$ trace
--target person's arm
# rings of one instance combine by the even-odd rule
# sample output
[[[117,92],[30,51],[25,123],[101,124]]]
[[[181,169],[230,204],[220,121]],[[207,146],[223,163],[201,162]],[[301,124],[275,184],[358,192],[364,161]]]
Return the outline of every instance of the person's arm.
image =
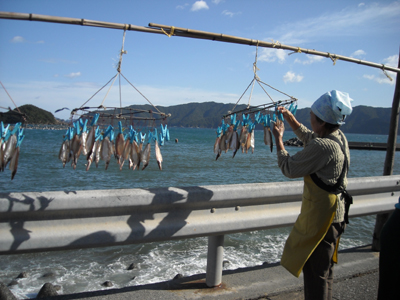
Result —
[[[278,107],[277,110],[282,114],[284,118],[288,123],[292,129],[293,131],[297,130],[300,126],[301,125],[290,111],[284,107]]]

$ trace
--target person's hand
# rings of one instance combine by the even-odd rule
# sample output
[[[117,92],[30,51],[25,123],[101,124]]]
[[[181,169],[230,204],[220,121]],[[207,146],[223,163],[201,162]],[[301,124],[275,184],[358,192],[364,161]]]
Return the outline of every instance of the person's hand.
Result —
[[[282,114],[284,119],[287,120],[293,117],[293,114],[287,109],[285,107],[279,106],[276,110]]]
[[[276,140],[282,139],[285,130],[284,126],[284,122],[280,121],[279,121],[275,123],[274,121],[273,126],[274,124],[273,129],[272,131],[274,136]]]

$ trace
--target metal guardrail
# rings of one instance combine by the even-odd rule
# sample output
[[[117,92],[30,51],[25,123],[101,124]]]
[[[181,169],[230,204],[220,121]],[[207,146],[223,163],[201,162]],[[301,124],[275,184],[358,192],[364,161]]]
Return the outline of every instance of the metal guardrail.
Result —
[[[219,285],[219,273],[222,277],[222,264],[223,236],[230,233],[259,230],[293,225],[300,211],[303,181],[293,181],[291,182],[259,183],[250,184],[160,188],[108,190],[9,193],[0,193],[0,254],[14,254],[30,252],[106,246],[209,236],[209,250],[207,274],[213,273],[212,279],[206,281],[209,286]],[[400,195],[400,175],[394,176],[366,177],[349,179],[348,190],[353,196],[354,203],[350,210],[350,217],[384,213],[392,210]]]

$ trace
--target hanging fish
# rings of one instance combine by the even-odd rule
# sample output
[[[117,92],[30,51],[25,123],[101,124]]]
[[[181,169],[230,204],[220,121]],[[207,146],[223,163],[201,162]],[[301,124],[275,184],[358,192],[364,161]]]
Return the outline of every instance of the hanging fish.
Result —
[[[122,155],[119,161],[120,169],[121,171],[124,164],[125,160],[129,159],[131,151],[132,144],[131,141],[130,137],[126,137],[128,138],[126,139]]]
[[[254,130],[252,130],[251,134],[250,145],[252,152],[253,153],[254,153],[255,143]]]
[[[120,164],[121,160],[120,160],[123,155],[123,152],[125,144],[125,140],[122,129],[122,124],[120,120],[119,123],[119,132],[116,137],[115,140],[115,155],[117,159],[119,164]]]
[[[157,138],[155,141],[155,153],[157,162],[160,170],[162,170],[162,164],[163,160],[160,148],[158,144]]]
[[[140,154],[140,159],[143,164],[142,170],[143,170],[148,166],[150,157],[151,149],[150,143],[147,143],[147,144],[144,149]]]
[[[90,155],[90,152],[92,149],[95,141],[96,135],[97,137],[99,133],[99,129],[98,125],[96,129],[96,126],[97,122],[100,115],[99,114],[95,114],[91,122],[91,128],[87,136],[86,147],[86,154],[84,155]]]
[[[17,141],[14,152],[12,155],[9,168],[11,172],[11,180],[13,180],[15,175],[17,172],[18,165],[19,151],[20,146],[25,136],[23,134],[23,129],[19,128],[21,124],[22,123],[17,123],[14,128],[12,134],[16,137]]]
[[[87,125],[88,120],[86,118],[85,122],[82,127],[81,138],[82,147],[82,151],[83,155],[87,155],[88,152],[87,147],[88,134]]]
[[[104,136],[100,135],[98,140],[96,141],[97,143],[95,151],[95,155],[94,159],[96,166],[97,169],[99,162],[101,158],[102,147],[103,143],[102,144],[103,138],[103,137]]]
[[[20,147],[17,147],[14,152],[10,162],[9,168],[11,172],[11,179],[12,181],[17,171],[19,155],[20,151]]]
[[[269,145],[270,147],[271,153],[273,150],[273,145],[272,134],[270,128],[270,127],[265,126],[264,129],[264,141],[265,145]]]
[[[234,126],[232,125],[230,125],[227,130],[225,134],[226,134],[226,138],[225,143],[226,143],[225,148],[225,152],[227,152],[230,148],[231,141],[233,134],[233,130]]]
[[[3,157],[3,158],[2,170],[3,172],[7,165],[9,163],[13,156],[16,148],[17,142],[17,138],[13,133],[8,139],[5,144],[5,147]]]
[[[73,131],[74,133],[73,137],[71,141],[71,145],[70,150],[72,153],[72,159],[71,166],[74,168],[72,169],[76,169],[78,159],[81,153],[82,149],[82,143],[80,133],[81,133],[79,123],[79,121],[78,121],[74,123],[74,127]]]
[[[232,158],[234,158],[237,152],[240,147],[239,133],[238,135],[237,131],[234,131],[232,136],[230,148],[233,150],[233,154]]]
[[[140,152],[139,147],[136,141],[134,140],[132,144],[130,157],[132,161],[132,170],[135,170],[137,167],[139,170],[140,162]]]
[[[102,139],[100,149],[100,159],[105,161],[105,170],[107,170],[109,165],[109,163],[113,154],[113,148],[112,143],[108,136],[107,136]]]
[[[246,145],[248,134],[247,126],[242,126],[239,139],[240,139],[240,143],[242,152],[243,154],[245,151]]]
[[[64,140],[61,146],[59,153],[59,158],[62,162],[63,164],[63,168],[65,167],[66,163],[70,161],[71,157],[70,146],[70,141],[68,140]]]

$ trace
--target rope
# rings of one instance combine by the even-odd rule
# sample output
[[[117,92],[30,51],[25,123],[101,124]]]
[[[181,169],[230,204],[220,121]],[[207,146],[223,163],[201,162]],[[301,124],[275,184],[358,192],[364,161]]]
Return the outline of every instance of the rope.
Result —
[[[393,80],[390,75],[386,72],[385,67],[385,65],[382,65],[382,70],[383,72],[387,77],[391,82]]]
[[[107,92],[100,106],[103,106],[103,104],[109,93],[116,79],[118,74],[122,74],[121,73],[117,73],[114,78],[114,79]]]
[[[240,101],[241,99],[247,91],[250,86],[254,81],[255,80],[254,77],[248,86],[238,100],[234,106],[232,110],[233,112],[234,110]]]
[[[120,73],[123,78],[139,93],[141,95],[161,114],[163,114],[156,106],[152,104],[150,100],[145,97],[133,84],[129,82],[129,80],[121,73]]]
[[[126,32],[126,30],[128,27],[128,26],[126,23],[125,26],[123,36],[122,46],[121,48],[119,61],[117,69],[119,73],[121,72],[122,56],[127,53],[124,49],[124,44]]]
[[[297,50],[290,53],[287,55],[291,55],[297,53],[302,53],[301,49],[299,46]]]
[[[338,59],[335,54],[333,57],[330,53],[328,53],[329,59],[330,57],[333,62],[333,65],[337,64],[336,63],[337,58]]]
[[[85,106],[95,95],[101,91],[104,87],[108,85],[111,81],[112,80],[118,75],[118,73],[114,76],[102,87],[93,95],[83,104],[82,103],[81,108]],[[103,101],[104,103],[104,100]]]
[[[170,36],[174,35],[174,33],[175,27],[173,26],[172,25],[170,31],[169,35],[162,27],[161,30],[162,32],[169,37],[172,37]]]
[[[21,115],[24,115],[19,109],[8,92],[0,80],[0,83],[7,94],[18,111]],[[24,121],[26,121],[26,119],[27,118],[23,117]]]

